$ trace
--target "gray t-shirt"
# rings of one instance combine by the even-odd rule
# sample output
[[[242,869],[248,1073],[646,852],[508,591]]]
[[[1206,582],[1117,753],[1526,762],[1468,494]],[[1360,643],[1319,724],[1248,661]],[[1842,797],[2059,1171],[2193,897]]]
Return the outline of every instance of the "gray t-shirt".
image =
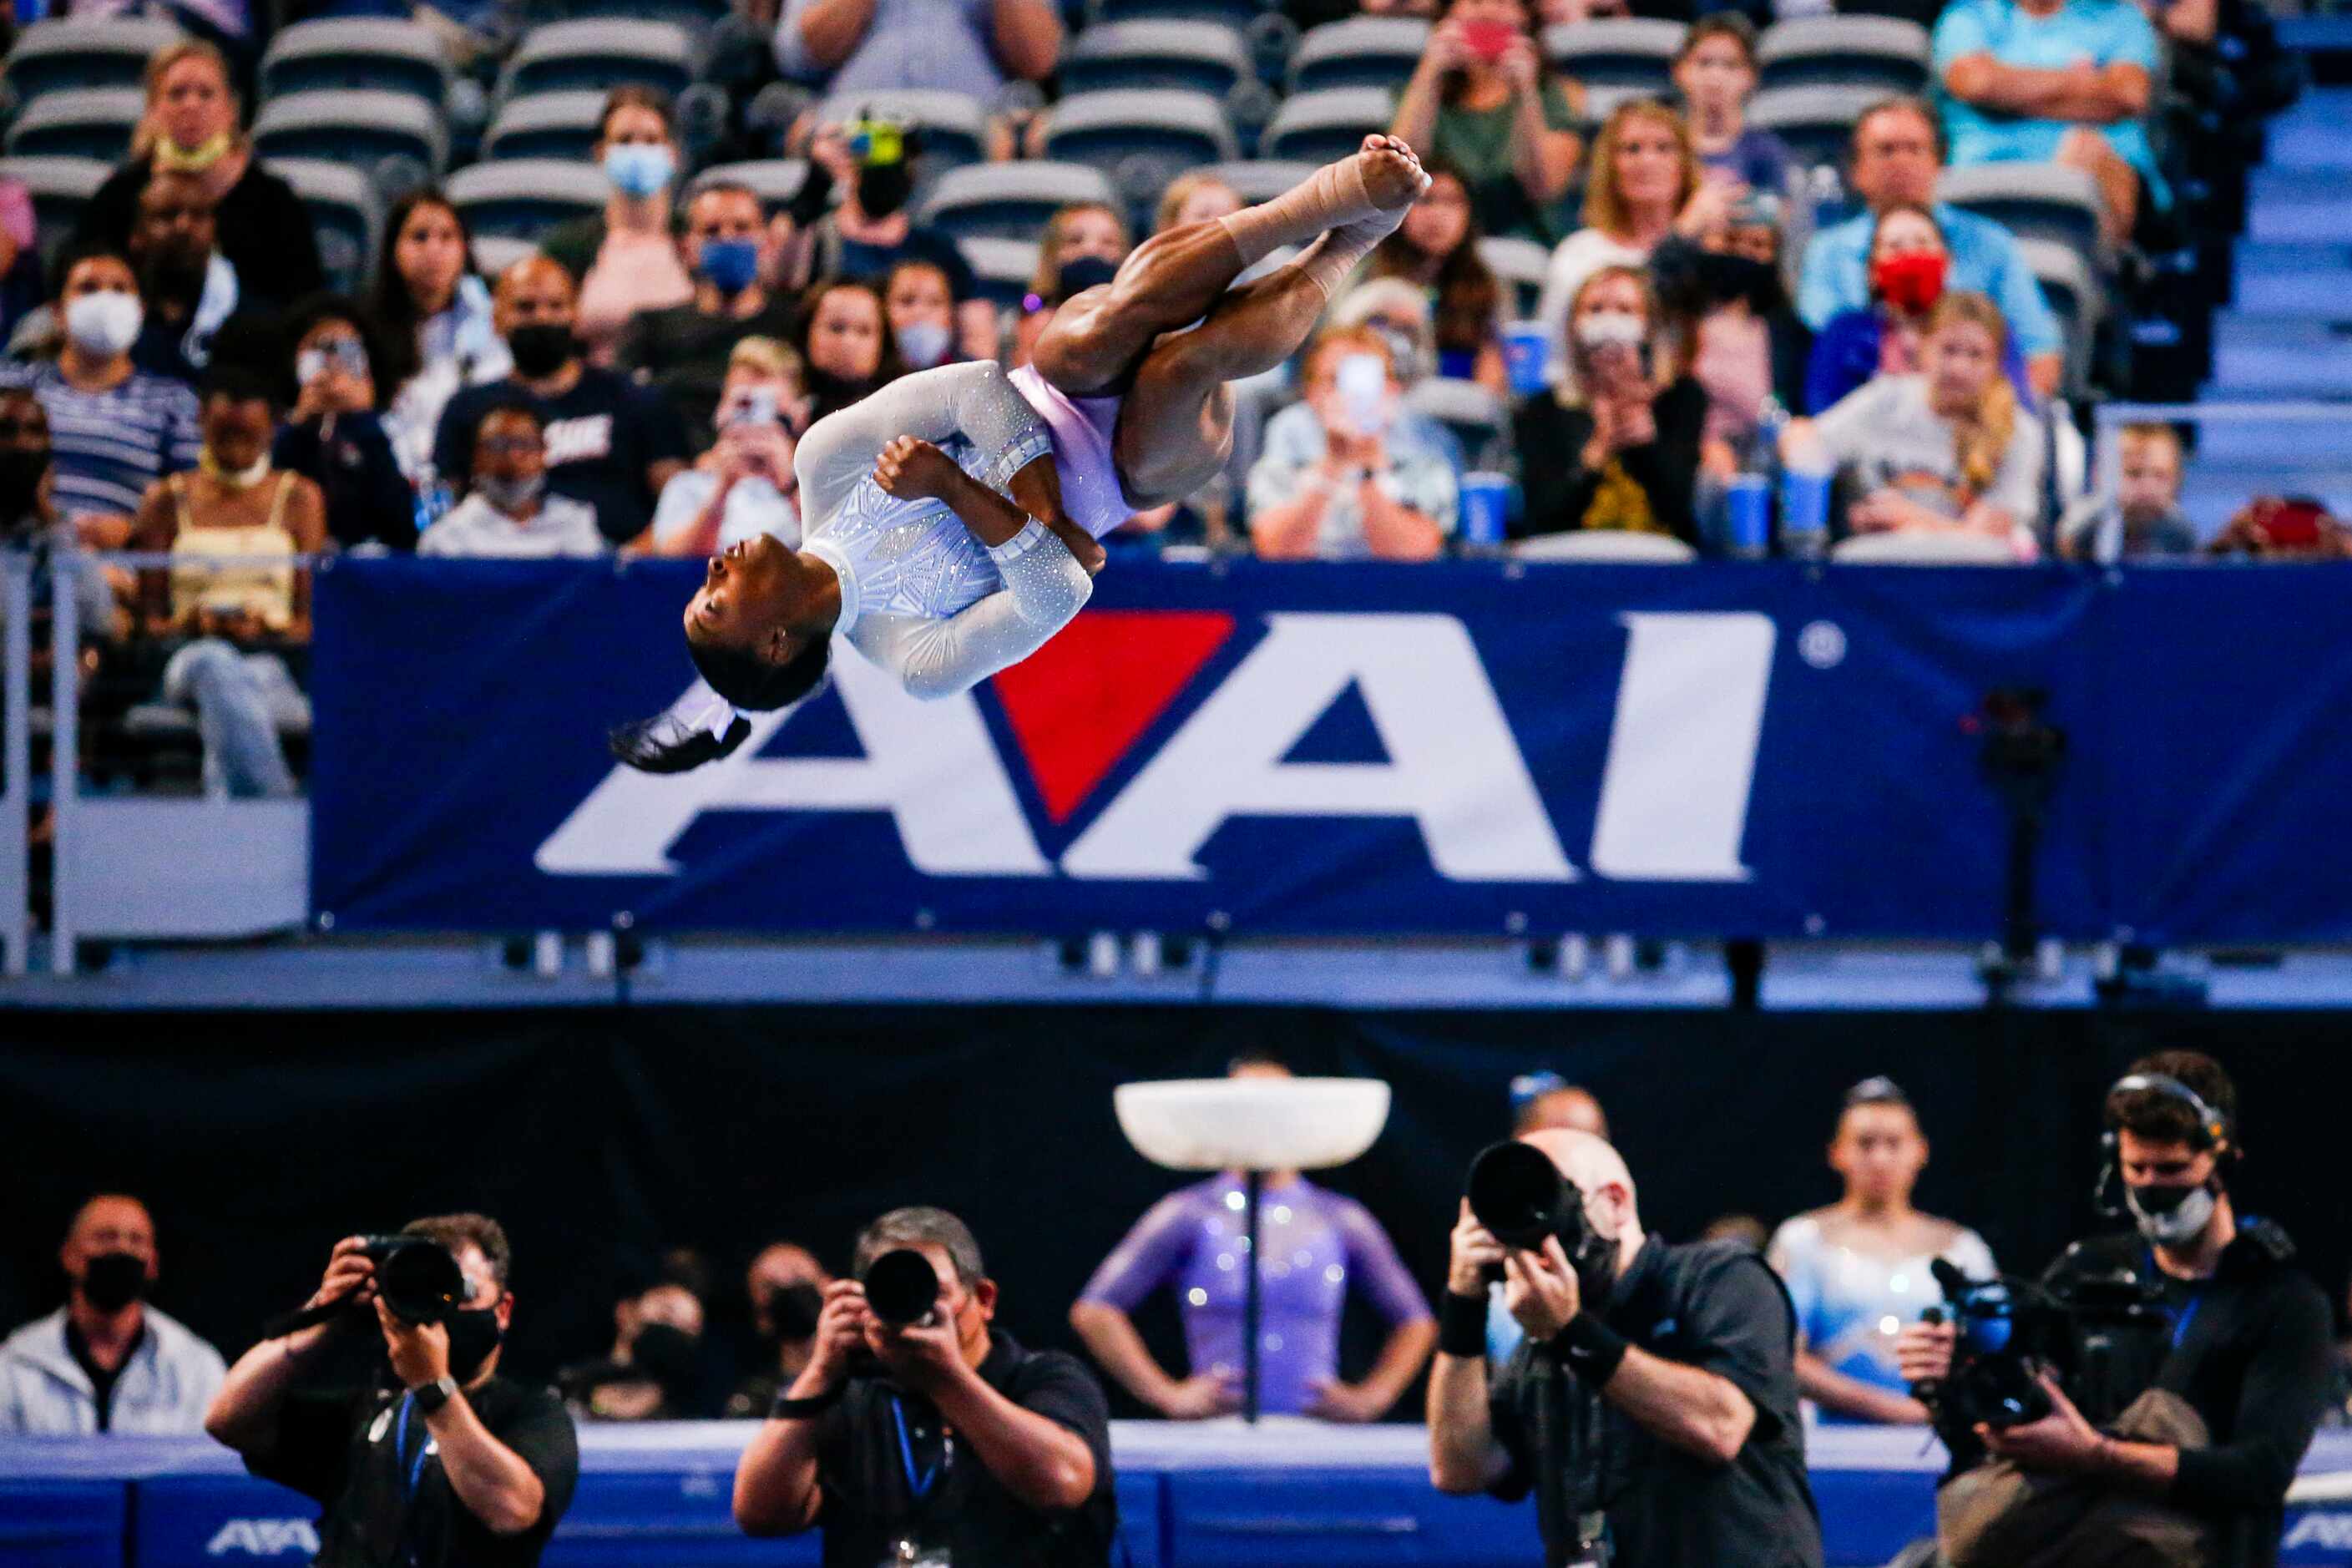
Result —
[[[1925,507],[1957,521],[1977,499],[2000,508],[2014,521],[2032,528],[2039,525],[2042,494],[2042,435],[2040,424],[2022,407],[2018,410],[2002,460],[1982,495],[1970,495],[1965,489],[1957,458],[1954,424],[1932,409],[1924,375],[1877,376],[1844,397],[1814,421],[1813,431],[1826,455],[1854,477],[1864,495],[1889,487]]]

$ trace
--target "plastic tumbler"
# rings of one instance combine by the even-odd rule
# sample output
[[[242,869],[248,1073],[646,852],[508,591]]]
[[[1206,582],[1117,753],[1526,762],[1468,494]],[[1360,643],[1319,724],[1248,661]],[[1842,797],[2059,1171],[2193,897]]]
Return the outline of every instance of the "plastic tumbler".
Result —
[[[1460,539],[1465,545],[1475,548],[1497,548],[1505,539],[1512,479],[1507,475],[1495,472],[1472,472],[1465,475],[1460,483]]]
[[[1830,474],[1809,472],[1792,468],[1783,471],[1781,482],[1781,536],[1783,553],[1793,557],[1818,557],[1825,552],[1832,478]]]
[[[1515,322],[1505,327],[1502,336],[1510,389],[1514,396],[1526,397],[1541,393],[1546,387],[1550,347],[1545,328],[1539,322]]]
[[[1744,473],[1734,477],[1726,487],[1727,548],[1734,558],[1758,559],[1769,554],[1771,500],[1769,481],[1760,474]]]

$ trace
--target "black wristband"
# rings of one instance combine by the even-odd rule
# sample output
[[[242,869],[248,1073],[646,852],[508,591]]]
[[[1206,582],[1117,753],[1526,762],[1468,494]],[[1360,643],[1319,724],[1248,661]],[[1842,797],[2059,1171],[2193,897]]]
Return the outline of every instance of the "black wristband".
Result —
[[[1442,1297],[1439,1311],[1439,1352],[1462,1359],[1483,1358],[1486,1351],[1487,1300],[1483,1296],[1465,1296],[1447,1289]]]
[[[1629,1348],[1629,1342],[1608,1327],[1593,1311],[1580,1311],[1550,1342],[1551,1346],[1571,1370],[1597,1392],[1611,1380]]]
[[[770,1419],[786,1419],[802,1418],[819,1415],[837,1405],[843,1398],[846,1387],[845,1381],[819,1394],[796,1398],[781,1393],[769,1409]]]

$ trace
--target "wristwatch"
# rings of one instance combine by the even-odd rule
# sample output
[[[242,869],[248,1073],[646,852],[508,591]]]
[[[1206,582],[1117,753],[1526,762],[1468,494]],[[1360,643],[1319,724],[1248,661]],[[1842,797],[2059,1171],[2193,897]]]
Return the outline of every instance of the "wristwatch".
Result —
[[[413,1393],[417,1408],[427,1416],[439,1412],[459,1391],[458,1385],[452,1377],[446,1374],[436,1381],[417,1387]]]

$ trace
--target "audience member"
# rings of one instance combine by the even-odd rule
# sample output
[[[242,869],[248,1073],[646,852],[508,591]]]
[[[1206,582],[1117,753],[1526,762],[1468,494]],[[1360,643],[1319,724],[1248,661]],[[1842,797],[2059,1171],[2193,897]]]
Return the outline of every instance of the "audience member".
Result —
[[[688,204],[685,254],[697,279],[694,297],[686,303],[641,312],[631,321],[617,345],[615,367],[667,395],[683,420],[690,447],[699,451],[714,437],[713,418],[734,345],[747,335],[782,337],[792,330],[790,301],[772,297],[759,280],[764,221],[759,198],[747,185],[719,181],[698,188]]]
[[[805,296],[794,331],[794,346],[801,355],[811,400],[811,422],[853,404],[904,373],[880,289],[871,281],[840,279],[814,284]]]
[[[2012,234],[1994,221],[1935,200],[1942,156],[1941,132],[1933,109],[1922,99],[1899,97],[1884,100],[1865,110],[1854,126],[1849,184],[1869,210],[1814,234],[1802,259],[1797,310],[1810,327],[1820,332],[1839,311],[1867,309],[1871,301],[1872,247],[1877,214],[1899,204],[1927,206],[1951,255],[1945,288],[1984,293],[1997,303],[2026,361],[2033,387],[2045,396],[2054,393],[2063,375],[2064,336]]]
[[[694,302],[696,296],[671,231],[672,187],[680,168],[676,120],[669,98],[656,89],[632,84],[616,87],[606,96],[593,155],[614,188],[603,213],[576,218],[552,230],[541,242],[541,250],[570,273],[577,291],[576,331],[593,363],[610,364],[617,341],[635,315]]]
[[[795,493],[793,427],[806,405],[800,357],[785,344],[771,339],[746,338],[734,352],[719,401],[718,440],[693,465],[673,477],[663,489],[647,538],[651,552],[667,556],[706,557],[764,533],[797,548],[801,536]]]
[[[1597,137],[1583,208],[1584,226],[1559,246],[1549,265],[1538,312],[1548,342],[1559,343],[1573,302],[1586,279],[1603,267],[1644,268],[1657,244],[1677,229],[1694,237],[1720,222],[1738,193],[1727,182],[1704,180],[1686,127],[1674,110],[1656,100],[1634,100],[1613,110]],[[1565,373],[1565,363],[1556,358],[1549,368],[1555,381]]]
[[[1724,10],[1703,16],[1688,29],[1674,60],[1672,77],[1690,128],[1695,150],[1709,178],[1727,179],[1756,192],[1780,196],[1787,195],[1793,154],[1773,132],[1744,123],[1747,106],[1758,85],[1757,36],[1754,25],[1737,11]]]
[[[1835,313],[1824,325],[1812,348],[1802,406],[1807,413],[1821,413],[1878,374],[1906,374],[1918,370],[1920,344],[1929,315],[1945,292],[1951,264],[1950,251],[1932,207],[1906,202],[1887,205],[1876,214],[1870,241],[1869,305]],[[2021,397],[2032,395],[2024,363],[2011,337],[2002,367]]]
[[[1812,337],[1789,303],[1780,260],[1777,198],[1751,189],[1695,242],[1675,235],[1659,245],[1650,270],[1677,351],[1708,397],[1701,452],[1706,472],[1718,480],[1759,463],[1769,467],[1770,453],[1759,451],[1759,434],[1777,422],[1779,413],[1800,405]]]
[[[1772,1236],[1767,1258],[1788,1285],[1798,1320],[1797,1375],[1801,1390],[1828,1420],[1926,1423],[1928,1413],[1910,1393],[1895,1363],[1895,1337],[1942,1295],[1929,1267],[1943,1258],[1974,1279],[1990,1279],[1998,1273],[1990,1250],[1974,1231],[1913,1208],[1910,1195],[1930,1152],[1910,1101],[1891,1079],[1874,1076],[1847,1091],[1828,1150],[1828,1162],[1844,1184],[1839,1203],[1790,1218]]]
[[[952,238],[940,230],[916,222],[908,204],[913,191],[912,133],[890,130],[856,141],[840,126],[826,126],[819,131],[810,148],[808,184],[793,205],[795,214],[822,213],[794,231],[780,272],[793,290],[803,291],[814,282],[837,278],[881,282],[902,260],[928,260],[947,278],[954,307],[959,347],[964,359],[989,358],[995,354],[996,321],[993,308],[978,295],[972,270]],[[845,192],[842,201],[829,212],[823,211],[824,195],[837,184]]]
[[[1821,472],[1834,468],[1850,476],[1859,497],[1846,512],[1846,531],[1962,531],[2001,540],[2027,561],[2037,553],[2044,445],[2039,424],[2021,415],[2018,395],[2000,372],[2007,335],[1998,309],[1980,293],[1946,293],[1930,316],[1918,374],[1881,374],[1816,418],[1792,422],[1784,437],[1784,459],[1796,469]]]
[[[810,1251],[795,1243],[778,1241],[761,1249],[750,1265],[746,1280],[754,1331],[761,1352],[761,1364],[728,1398],[723,1414],[730,1418],[764,1418],[775,1401],[805,1369],[814,1356],[818,1321],[824,1304],[824,1291],[834,1279]]]
[[[1555,1072],[1541,1070],[1514,1078],[1510,1089],[1513,1137],[1545,1129],[1564,1129],[1587,1132],[1607,1141],[1611,1136],[1606,1114],[1595,1095],[1589,1089],[1570,1084]]]
[[[188,174],[158,174],[150,179],[139,196],[126,258],[139,276],[145,312],[141,335],[131,352],[133,362],[142,371],[194,386],[210,361],[212,339],[241,303],[238,271],[215,247],[216,224],[211,198],[203,179]]]
[[[1380,1226],[1360,1205],[1284,1170],[1265,1178],[1261,1202],[1263,1247],[1260,1406],[1268,1413],[1308,1415],[1337,1422],[1370,1422],[1384,1416],[1423,1369],[1436,1342],[1436,1325],[1426,1300]],[[1247,1255],[1242,1175],[1228,1171],[1171,1194],[1151,1207],[1098,1268],[1070,1313],[1070,1321],[1099,1364],[1140,1401],[1171,1419],[1200,1419],[1241,1408]],[[1350,1284],[1362,1290],[1391,1327],[1375,1365],[1360,1384],[1339,1381],[1340,1310]],[[1187,1341],[1189,1375],[1176,1379],[1160,1366],[1131,1323],[1133,1310],[1163,1286],[1177,1292]],[[1232,1078],[1289,1078],[1288,1067],[1264,1054],[1249,1053],[1230,1066]]]
[[[1513,531],[1516,538],[1584,529],[1615,529],[1671,534],[1696,547],[1695,482],[1707,407],[1707,395],[1693,377],[1660,362],[1657,308],[1646,274],[1633,266],[1606,266],[1590,274],[1576,293],[1555,353],[1564,373],[1555,387],[1523,402],[1513,419],[1514,444],[1519,458],[1525,508]]]
[[[45,536],[54,528],[58,519],[48,492],[51,447],[46,411],[28,387],[0,385],[0,547],[23,548],[36,536]]]
[[[129,353],[142,329],[143,310],[136,277],[119,248],[76,245],[59,259],[57,310],[64,333],[58,359],[28,366],[0,367],[0,381],[29,388],[43,405],[51,433],[54,507],[92,549],[119,549],[130,537],[131,521],[149,486],[163,475],[195,466],[200,444],[195,395],[187,385],[137,371]]]
[[[381,416],[383,388],[375,368],[388,359],[367,316],[353,300],[324,294],[296,305],[286,321],[297,400],[276,440],[271,457],[279,468],[317,483],[323,496],[327,536],[344,549],[371,544],[400,552],[414,550],[417,535],[415,495],[402,471]]]
[[[9,342],[23,319],[40,308],[47,300],[35,212],[28,189],[21,179],[0,174],[0,343]]]
[[[1554,243],[1564,231],[1560,205],[1575,177],[1582,150],[1579,124],[1582,91],[1552,73],[1535,34],[1539,24],[1528,0],[1444,0],[1419,64],[1401,92],[1390,133],[1403,140],[1425,159],[1457,170],[1468,191],[1480,231]]]
[[[2104,529],[2112,526],[2118,532],[2120,552],[2127,559],[2194,554],[2199,545],[2195,527],[2179,507],[2184,456],[2180,435],[2174,426],[2163,424],[2136,424],[2124,426],[2116,437],[2117,471],[2113,498],[2092,498],[2072,509],[2060,531],[2063,554],[2077,560],[2095,559]]]
[[[833,97],[904,89],[926,89],[955,92],[986,103],[1011,79],[1044,81],[1057,65],[1064,37],[1059,8],[1049,0],[788,0],[774,37],[778,67],[790,79],[823,85]]]
[[[909,371],[932,368],[957,357],[953,297],[949,278],[934,262],[911,258],[894,266],[884,281],[886,309],[894,340]]]
[[[1239,211],[1245,205],[1234,187],[1212,173],[1196,170],[1177,176],[1164,187],[1155,208],[1152,231],[1155,235],[1193,223],[1209,221]]]
[[[56,1311],[21,1326],[0,1343],[0,1434],[65,1437],[101,1433],[133,1435],[193,1435],[202,1430],[205,1413],[226,1376],[226,1365],[214,1347],[143,1300],[160,1274],[153,1219],[138,1198],[103,1194],[89,1199],[76,1213],[58,1258],[69,1286],[66,1303]]]
[[[464,433],[470,478],[466,498],[422,533],[417,548],[421,555],[519,558],[596,555],[608,548],[596,509],[586,501],[551,491],[546,424],[539,405],[502,390],[478,409],[454,405],[444,421],[445,436],[451,420],[472,417],[472,427]]]
[[[2147,132],[2152,76],[2160,67],[2161,50],[2155,29],[2134,0],[1953,0],[1935,24],[1932,61],[1944,98],[1950,161],[1956,167],[2003,162],[2056,163],[2084,169],[2095,179],[2104,203],[2103,233],[2111,246],[2127,242],[2137,222],[2143,184],[2160,206],[2168,200]]]
[[[598,1421],[688,1420],[704,1414],[697,1402],[704,1313],[702,1301],[683,1284],[665,1280],[619,1300],[614,1308],[614,1339],[609,1354],[604,1360],[563,1369],[557,1380],[566,1402],[577,1417]]]
[[[512,363],[497,324],[490,289],[478,274],[466,222],[441,192],[429,186],[405,196],[392,211],[376,264],[371,313],[388,356],[376,375],[388,399],[384,422],[403,472],[420,488],[432,484],[433,440],[449,398],[463,387],[497,382],[510,374]]]
[[[1250,470],[1247,487],[1247,522],[1256,552],[1265,559],[1356,559],[1426,560],[1440,553],[1455,523],[1458,492],[1454,468],[1425,447],[1392,440],[1401,410],[1402,385],[1388,343],[1380,332],[1362,327],[1327,330],[1307,351],[1304,363],[1304,403],[1314,421],[1285,428],[1280,418],[1269,424],[1265,449]]]
[[[2284,562],[2335,561],[2352,559],[2352,529],[2330,514],[2324,503],[2314,498],[2265,495],[2254,498],[2232,515],[2207,547],[2211,553]]]
[[[662,395],[606,369],[585,363],[574,331],[574,293],[569,273],[545,256],[520,259],[500,279],[494,298],[494,320],[513,360],[513,373],[503,381],[462,390],[449,399],[436,433],[433,463],[444,481],[454,485],[477,472],[470,442],[489,405],[520,397],[536,407],[544,441],[546,484],[551,495],[584,502],[591,508],[605,540],[617,546],[636,537],[647,525],[654,499],[683,465],[688,450],[678,414]]]
[[[320,551],[326,538],[322,494],[309,479],[273,467],[270,446],[277,421],[269,375],[227,362],[209,370],[201,404],[202,447],[195,472],[173,474],[150,486],[137,516],[135,548],[172,557],[171,569],[142,573],[142,620],[149,637],[188,638],[165,665],[163,700],[194,710],[202,741],[204,790],[213,797],[277,797],[296,793],[279,732],[309,722],[310,708],[288,668],[285,655],[310,642],[310,574],[298,559]]]
[[[1098,259],[1116,268],[1132,250],[1132,239],[1125,216],[1115,207],[1097,202],[1085,201],[1064,205],[1050,216],[1041,239],[1038,268],[1032,283],[1032,293],[1042,297],[1058,281],[1062,268],[1082,258]]]
[[[289,184],[263,168],[239,122],[239,107],[225,56],[211,44],[185,39],[164,46],[150,59],[145,74],[146,111],[132,139],[131,157],[97,190],[80,220],[78,237],[115,249],[129,246],[142,193],[155,174],[190,174],[202,180],[215,210],[222,250],[252,298],[284,304],[321,289],[324,279],[309,216]]]
[[[1503,308],[1502,288],[1478,251],[1479,234],[1467,187],[1458,172],[1442,164],[1428,169],[1431,183],[1397,229],[1376,248],[1360,276],[1365,279],[1401,279],[1426,291],[1433,306],[1437,374],[1454,379],[1475,380],[1502,396],[1508,394],[1508,374],[1498,335]]]

